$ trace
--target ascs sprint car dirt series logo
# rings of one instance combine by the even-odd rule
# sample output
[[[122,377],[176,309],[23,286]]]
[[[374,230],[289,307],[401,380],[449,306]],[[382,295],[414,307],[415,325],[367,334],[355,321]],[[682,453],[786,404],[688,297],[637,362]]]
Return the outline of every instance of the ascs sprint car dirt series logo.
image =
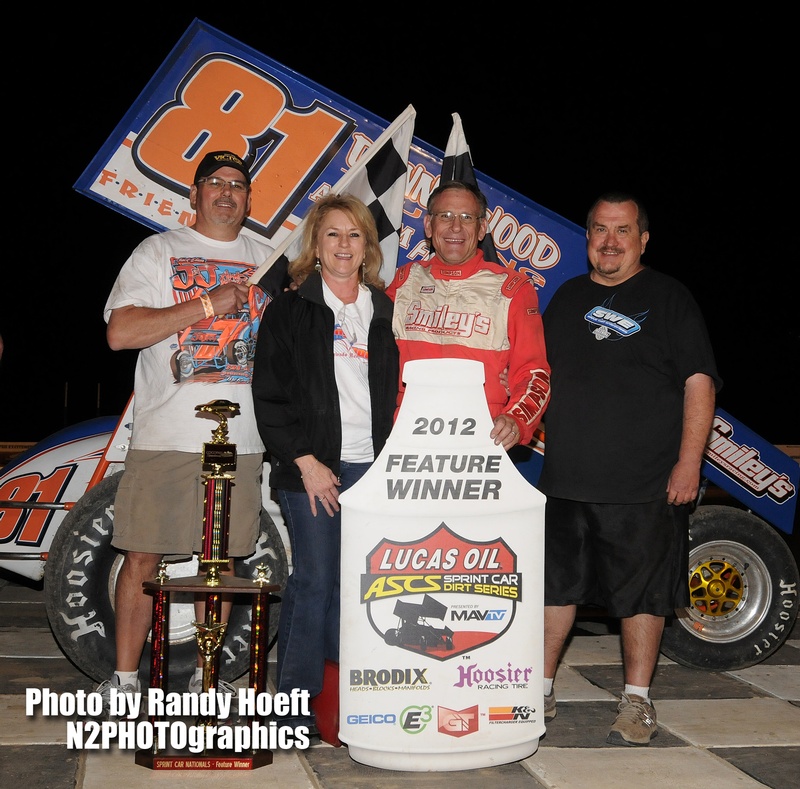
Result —
[[[387,644],[443,661],[482,647],[500,638],[509,628],[514,618],[517,604],[522,601],[522,578],[517,569],[517,556],[502,539],[485,542],[470,541],[454,533],[444,522],[428,536],[414,542],[401,542],[384,539],[366,556],[366,571],[361,577],[360,599],[372,628]]]

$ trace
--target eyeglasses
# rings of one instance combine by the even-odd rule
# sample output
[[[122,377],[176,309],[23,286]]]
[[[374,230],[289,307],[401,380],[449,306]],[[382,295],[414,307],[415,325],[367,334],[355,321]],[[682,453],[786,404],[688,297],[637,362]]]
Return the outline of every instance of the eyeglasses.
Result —
[[[236,180],[227,180],[217,177],[205,177],[197,179],[196,183],[199,184],[205,183],[209,187],[213,189],[222,189],[227,185],[230,187],[231,191],[238,192],[246,192],[249,188],[248,184],[244,181]]]
[[[458,218],[461,224],[468,225],[475,223],[478,219],[478,216],[468,213],[459,213],[457,214],[451,211],[440,212],[432,213],[432,216],[437,218],[441,221],[446,223],[451,224]]]

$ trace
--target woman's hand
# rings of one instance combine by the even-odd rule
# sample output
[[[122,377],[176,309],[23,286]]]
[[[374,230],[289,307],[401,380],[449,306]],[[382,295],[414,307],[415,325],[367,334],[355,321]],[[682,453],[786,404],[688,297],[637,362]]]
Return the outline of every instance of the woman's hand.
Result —
[[[338,487],[341,483],[331,469],[317,460],[313,455],[300,456],[295,461],[301,471],[301,475],[308,498],[312,514],[316,517],[318,513],[317,506],[321,505],[330,517],[340,509],[338,501],[339,492]]]

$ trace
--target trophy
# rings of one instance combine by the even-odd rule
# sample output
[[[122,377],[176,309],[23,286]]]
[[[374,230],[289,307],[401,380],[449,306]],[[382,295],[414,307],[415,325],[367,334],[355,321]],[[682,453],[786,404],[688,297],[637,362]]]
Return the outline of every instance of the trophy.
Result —
[[[230,512],[230,489],[234,476],[226,472],[236,470],[236,446],[228,442],[228,419],[239,415],[239,405],[226,400],[217,400],[196,407],[196,411],[210,414],[219,420],[219,424],[212,434],[212,441],[203,445],[202,460],[202,470],[212,473],[203,474],[203,483],[205,487],[202,548],[200,567],[206,570],[206,586],[213,587],[220,585],[220,567],[229,568],[229,561],[227,555]]]
[[[227,625],[221,620],[222,594],[248,594],[253,597],[249,684],[256,694],[266,692],[269,612],[270,595],[281,587],[269,584],[267,565],[259,565],[255,579],[242,579],[219,571],[229,569],[228,546],[231,492],[236,466],[236,445],[228,442],[228,419],[240,414],[239,404],[224,400],[216,400],[196,407],[196,411],[209,414],[219,421],[210,441],[203,445],[202,460],[204,495],[202,546],[199,565],[202,572],[195,577],[170,579],[166,572],[166,563],[162,562],[157,579],[143,583],[144,590],[154,595],[152,631],[151,688],[165,690],[168,673],[168,625],[170,593],[175,590],[205,595],[205,621],[195,623],[198,649],[203,661],[203,693],[217,687],[221,649]],[[160,749],[155,742],[151,749],[136,751],[136,763],[152,769],[252,769],[273,763],[271,750],[262,748],[248,748],[242,751],[207,747],[200,753],[178,753],[171,749]],[[210,732],[217,725],[216,715],[199,716],[195,725]],[[260,723],[259,716],[250,716],[249,723]],[[154,715],[151,720],[154,724],[158,718]]]

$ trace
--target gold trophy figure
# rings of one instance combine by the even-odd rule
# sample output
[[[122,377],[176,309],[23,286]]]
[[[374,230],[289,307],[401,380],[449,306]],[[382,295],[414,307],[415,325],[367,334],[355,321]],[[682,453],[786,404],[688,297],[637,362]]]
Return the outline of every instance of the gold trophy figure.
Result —
[[[205,623],[195,622],[197,645],[203,659],[203,688],[204,692],[215,686],[217,679],[215,669],[217,656],[224,640],[227,624],[216,621],[215,613],[212,606],[207,606],[207,619]],[[197,722],[198,726],[212,726],[216,724],[216,716],[200,716]]]

